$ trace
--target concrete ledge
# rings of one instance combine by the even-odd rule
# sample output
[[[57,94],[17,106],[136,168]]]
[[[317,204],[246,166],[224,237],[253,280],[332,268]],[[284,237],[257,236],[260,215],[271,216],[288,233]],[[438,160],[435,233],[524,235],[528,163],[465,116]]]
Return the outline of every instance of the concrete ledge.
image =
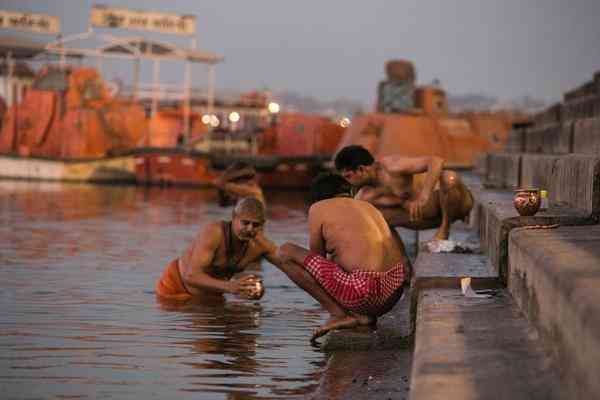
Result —
[[[596,398],[600,392],[600,380],[598,379],[600,366],[600,225],[586,227],[562,227],[550,230],[513,230],[510,235],[510,275],[508,281],[508,287],[516,302],[533,324],[537,327],[544,342],[553,349],[553,353],[570,394],[569,398]]]
[[[548,125],[531,127],[527,129],[524,138],[524,152],[529,153],[560,154],[567,154],[571,152],[571,147],[572,123],[567,123],[563,124],[559,123],[555,123]]]
[[[509,153],[521,153],[525,151],[525,140],[526,128],[521,128],[519,129],[512,129],[509,134],[507,141],[504,147],[504,152]]]
[[[342,330],[337,330],[329,333],[326,337],[321,347],[325,352],[329,352],[343,350],[350,350],[354,351],[367,350],[396,349],[409,346],[411,342],[411,335],[413,331],[411,317],[411,294],[409,290],[405,289],[406,291],[403,296],[393,308],[390,312],[379,318],[376,330],[364,327],[356,329]]]
[[[520,182],[522,187],[537,187],[537,188],[549,190],[551,186],[552,171],[553,171],[560,156],[554,155],[532,154],[523,154],[521,164],[521,175]]]
[[[591,224],[595,222],[588,215],[578,210],[559,204],[552,205],[546,212],[538,212],[535,216],[527,217],[519,216],[513,205],[513,193],[505,191],[493,191],[489,190],[481,193],[476,200],[480,205],[480,230],[481,246],[488,255],[492,266],[498,273],[502,281],[506,282],[508,274],[508,235],[511,229],[531,225],[551,225],[558,224],[567,226]]]
[[[549,199],[550,203],[561,203],[569,207],[577,209],[591,217],[596,218],[600,213],[600,156],[596,155],[592,155],[573,154],[571,155],[561,156],[556,162],[555,167],[552,172]]]
[[[520,184],[521,154],[501,153],[489,153],[487,157],[486,186],[490,187],[499,188],[517,188]]]
[[[429,289],[421,292],[417,314],[415,348],[411,378],[411,400],[493,399],[561,399],[561,385],[550,358],[545,352],[534,331],[519,312],[504,289],[500,290],[497,296],[487,299],[462,297],[460,290],[442,289]]]
[[[434,253],[420,252],[414,265],[415,275],[415,288],[418,290],[429,288],[460,288],[460,279],[466,277],[472,277],[472,287],[476,289],[483,288],[493,288],[499,285],[498,275],[491,265],[486,255],[441,253]]]
[[[589,118],[577,121],[574,123],[573,136],[573,153],[600,154],[600,118]]]
[[[600,116],[600,94],[595,95],[590,95],[568,101],[563,106],[563,116],[564,120],[573,120]]]

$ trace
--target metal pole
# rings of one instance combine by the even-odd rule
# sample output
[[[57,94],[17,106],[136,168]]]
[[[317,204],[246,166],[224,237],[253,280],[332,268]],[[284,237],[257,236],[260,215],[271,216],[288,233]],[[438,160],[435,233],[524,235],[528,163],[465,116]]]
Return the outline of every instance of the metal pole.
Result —
[[[152,116],[155,116],[156,113],[158,108],[158,100],[159,90],[158,83],[160,71],[160,62],[158,59],[154,59],[153,72],[153,84],[152,107]]]
[[[211,114],[214,112],[215,82],[215,69],[213,64],[209,64],[208,69],[208,94],[207,105],[208,113]]]
[[[136,58],[134,62],[134,73],[133,90],[132,97],[133,95],[133,100],[137,100],[138,96],[139,85],[140,65],[140,58]]]
[[[191,73],[191,63],[188,58],[186,58],[185,65],[185,82],[184,105],[184,140],[185,144],[189,143],[191,134],[190,120],[191,94],[191,86],[192,82]],[[191,49],[196,50],[196,39],[192,37],[190,44]]]
[[[9,93],[10,87],[9,81],[10,79],[10,58],[11,54],[9,51],[6,55],[5,60],[7,74],[5,78],[4,77],[5,95],[7,99],[7,106],[11,107],[12,103],[12,102],[10,98],[10,91]]]

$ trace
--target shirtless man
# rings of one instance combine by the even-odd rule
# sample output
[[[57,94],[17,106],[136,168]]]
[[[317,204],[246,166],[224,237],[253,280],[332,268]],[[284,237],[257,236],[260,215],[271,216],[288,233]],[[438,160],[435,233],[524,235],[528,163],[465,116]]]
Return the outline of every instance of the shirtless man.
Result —
[[[410,157],[388,156],[376,162],[370,152],[361,146],[351,145],[343,148],[335,155],[335,168],[354,186],[360,189],[355,198],[368,201],[379,208],[387,222],[391,225],[417,230],[439,227],[434,239],[439,240],[447,240],[449,236],[450,224],[458,219],[464,219],[468,216],[473,205],[473,196],[455,171],[443,170],[444,160],[436,156],[414,158]],[[415,174],[426,173],[423,181],[416,179]]]
[[[239,277],[233,276],[243,271],[250,264],[264,258],[271,262],[276,262],[277,246],[265,237],[262,231],[265,220],[263,203],[254,198],[242,198],[232,211],[232,220],[215,222],[207,224],[181,258],[171,261],[156,284],[155,289],[158,296],[168,300],[183,301],[198,297],[210,297],[219,296],[223,293],[231,293],[247,299],[255,299],[261,297],[263,293],[257,293],[257,277],[251,275]]]
[[[319,302],[331,315],[331,319],[312,334],[311,342],[333,329],[349,328],[361,325],[374,325],[377,318],[391,309],[401,296],[404,282],[409,279],[410,264],[399,236],[390,228],[379,211],[368,202],[353,199],[350,192],[351,186],[342,176],[328,173],[319,175],[313,182],[311,190],[313,203],[309,210],[309,250],[291,243],[286,243],[280,247],[278,254],[280,262],[277,266],[293,281]]]
[[[236,162],[227,168],[223,174],[214,181],[214,185],[219,189],[219,205],[224,206],[234,204],[237,199],[243,197],[252,197],[257,199],[266,205],[263,192],[257,181],[255,169],[247,163],[241,162]]]

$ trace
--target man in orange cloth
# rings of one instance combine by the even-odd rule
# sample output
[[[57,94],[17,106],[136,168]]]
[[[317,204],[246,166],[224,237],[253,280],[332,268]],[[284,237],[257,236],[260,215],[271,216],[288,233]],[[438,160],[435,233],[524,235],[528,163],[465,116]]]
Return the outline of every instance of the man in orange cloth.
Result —
[[[252,197],[257,199],[265,205],[266,204],[263,192],[257,181],[256,170],[251,166],[244,162],[236,162],[227,168],[223,174],[214,181],[214,185],[219,189],[219,204],[222,206],[227,206],[241,197]]]
[[[459,219],[464,219],[468,216],[473,205],[473,196],[455,171],[443,170],[444,160],[436,156],[416,157],[388,156],[376,161],[368,150],[359,145],[350,145],[341,149],[335,156],[335,168],[354,186],[359,189],[355,197],[370,202],[380,209],[388,224],[415,230],[429,229],[439,227],[434,239],[439,240],[447,240],[449,236],[450,224]],[[424,173],[424,180],[419,180],[415,175]]]
[[[406,256],[402,242],[396,232],[388,226],[380,212],[368,202],[353,199],[350,194],[351,186],[343,177],[333,174],[322,174],[314,180],[311,188],[313,203],[309,210],[309,250],[289,242],[281,246],[278,254],[281,262],[277,265],[292,280],[320,303],[331,315],[331,319],[313,333],[311,342],[333,329],[351,328],[362,325],[374,325],[377,318],[390,310],[402,295],[404,285],[410,278],[410,262]]]
[[[237,277],[233,276],[243,271],[248,265],[265,258],[272,263],[277,263],[277,246],[265,237],[262,230],[265,222],[264,207],[261,202],[253,198],[242,198],[233,209],[231,221],[222,221],[210,223],[202,230],[183,256],[173,261],[167,266],[155,287],[156,293],[161,299],[183,301],[195,298],[220,296],[224,293],[231,293],[246,299],[259,299],[264,292],[261,281],[255,276],[251,275]]]

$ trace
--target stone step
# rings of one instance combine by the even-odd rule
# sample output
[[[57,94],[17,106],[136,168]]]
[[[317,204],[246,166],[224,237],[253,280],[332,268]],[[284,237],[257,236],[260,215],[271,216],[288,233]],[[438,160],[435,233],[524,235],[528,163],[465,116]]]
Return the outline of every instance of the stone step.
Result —
[[[410,400],[493,399],[552,399],[563,398],[555,368],[549,356],[545,353],[535,331],[518,311],[505,289],[499,289],[496,296],[484,299],[464,297],[459,289],[425,289],[419,294],[413,362],[411,374]]]
[[[526,230],[516,229],[510,232],[508,287],[515,301],[527,317],[540,333],[541,338],[552,351],[572,398],[596,398],[600,392],[600,302],[600,225],[581,227],[563,227],[545,230]]]
[[[405,289],[404,295],[389,312],[378,319],[377,326],[375,330],[368,328],[363,328],[344,330],[336,330],[329,333],[323,341],[321,348],[326,352],[332,352],[342,350],[350,350],[354,351],[396,349],[407,347],[411,342],[411,336],[413,331],[411,315],[411,290]]]
[[[416,289],[420,290],[428,288],[460,288],[460,278],[471,277],[471,286],[475,289],[482,289],[499,287],[500,283],[497,272],[493,268],[486,255],[473,254],[429,253],[421,251],[418,256],[414,265],[415,275],[415,281],[414,285]]]
[[[547,185],[549,192],[549,209],[530,217],[519,216],[513,205],[513,192],[508,190],[488,189],[475,182],[477,177],[471,176],[463,180],[473,193],[475,202],[469,221],[479,232],[482,249],[488,254],[491,264],[499,274],[502,281],[506,282],[508,274],[508,234],[512,228],[533,225],[551,225],[558,224],[564,226],[596,224],[600,213],[600,157],[588,155],[574,155],[556,156],[521,154],[519,164],[522,170],[519,184],[532,185]]]
[[[487,254],[494,269],[499,274],[501,281],[506,282],[508,274],[508,234],[512,229],[527,226],[545,226],[558,224],[566,226],[591,224],[596,222],[589,215],[579,210],[559,204],[555,204],[546,211],[540,212],[533,216],[519,216],[513,204],[513,192],[487,190],[480,192],[476,199],[477,217],[479,225],[479,232],[482,248]]]

